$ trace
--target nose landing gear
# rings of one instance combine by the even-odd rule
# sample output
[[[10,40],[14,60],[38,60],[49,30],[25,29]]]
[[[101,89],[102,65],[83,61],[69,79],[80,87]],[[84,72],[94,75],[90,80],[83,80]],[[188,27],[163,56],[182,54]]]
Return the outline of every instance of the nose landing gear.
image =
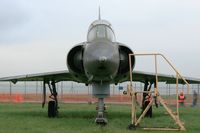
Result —
[[[101,125],[106,125],[108,122],[107,118],[105,118],[105,105],[103,100],[105,99],[102,98],[98,98],[98,104],[97,109],[98,113],[97,111],[97,116],[95,120],[95,123]]]

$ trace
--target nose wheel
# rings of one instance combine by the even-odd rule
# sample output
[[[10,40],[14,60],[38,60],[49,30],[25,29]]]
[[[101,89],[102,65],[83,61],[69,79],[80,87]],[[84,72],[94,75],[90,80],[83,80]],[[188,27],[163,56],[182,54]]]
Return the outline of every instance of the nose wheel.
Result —
[[[95,121],[96,124],[101,125],[106,125],[108,122],[106,118],[96,118]]]

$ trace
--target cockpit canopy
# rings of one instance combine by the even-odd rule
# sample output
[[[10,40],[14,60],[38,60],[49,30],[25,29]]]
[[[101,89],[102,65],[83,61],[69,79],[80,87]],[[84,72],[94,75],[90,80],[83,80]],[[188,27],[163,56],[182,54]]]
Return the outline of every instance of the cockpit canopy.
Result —
[[[89,28],[87,37],[87,41],[90,42],[96,39],[106,39],[113,42],[115,41],[115,35],[111,27],[111,25],[108,21],[104,20],[97,20],[95,21],[91,24]]]

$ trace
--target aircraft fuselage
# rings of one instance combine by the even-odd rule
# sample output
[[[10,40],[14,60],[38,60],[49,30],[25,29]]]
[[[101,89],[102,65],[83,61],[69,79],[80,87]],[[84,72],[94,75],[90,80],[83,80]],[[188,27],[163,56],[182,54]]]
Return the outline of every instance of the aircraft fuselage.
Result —
[[[68,54],[67,59],[67,64],[69,71],[78,81],[86,83],[87,82],[88,84],[93,83],[100,83],[104,82],[109,83],[117,83],[121,80],[120,79],[128,76],[129,67],[129,63],[128,54],[133,53],[131,49],[124,45],[120,43],[116,42],[115,35],[110,23],[108,21],[104,20],[96,20],[90,25],[87,36],[87,42],[81,43],[72,48]],[[134,66],[135,59],[133,56],[132,60],[132,62]]]
[[[119,61],[119,53],[118,46],[116,45],[112,42],[107,40],[99,39],[100,40],[95,40],[95,41],[86,45],[83,54],[83,65],[85,69],[85,73],[89,80],[100,81],[109,81],[114,79],[118,71],[120,59]]]

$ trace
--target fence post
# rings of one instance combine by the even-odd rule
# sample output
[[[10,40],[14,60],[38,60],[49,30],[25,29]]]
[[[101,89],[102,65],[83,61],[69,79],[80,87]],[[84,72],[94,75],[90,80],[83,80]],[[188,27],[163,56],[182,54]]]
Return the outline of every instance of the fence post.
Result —
[[[10,93],[9,91],[11,97],[12,93],[12,84],[13,83],[9,82],[10,86]]]

